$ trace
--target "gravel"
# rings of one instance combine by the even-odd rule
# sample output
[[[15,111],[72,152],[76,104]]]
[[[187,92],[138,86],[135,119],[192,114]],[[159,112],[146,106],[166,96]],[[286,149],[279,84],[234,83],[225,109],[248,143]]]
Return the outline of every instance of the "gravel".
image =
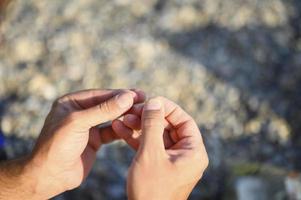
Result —
[[[201,130],[208,148],[211,164],[204,178],[191,195],[191,199],[232,199],[235,194],[235,180],[243,176],[253,176],[256,180],[264,177],[267,188],[272,188],[272,195],[281,196],[285,191],[285,187],[276,181],[283,182],[288,172],[301,170],[300,155],[301,138],[298,134],[301,130],[301,95],[299,91],[301,84],[301,3],[297,0],[282,1],[228,0],[193,0],[181,1],[151,0],[143,1],[115,0],[111,1],[97,0],[28,0],[26,1],[15,1],[10,5],[8,14],[2,24],[0,58],[0,109],[1,131],[7,137],[5,147],[8,157],[12,158],[23,154],[31,149],[53,100],[59,96],[72,91],[90,88],[142,88],[149,96],[160,95],[165,96],[178,103],[194,117]],[[62,195],[56,199],[124,199],[126,172],[134,153],[120,141],[106,147],[99,153],[97,161],[90,176],[80,188]],[[247,169],[255,164],[261,169],[268,165],[271,170],[254,172]],[[245,174],[236,175],[235,171],[237,167],[246,170]],[[268,177],[277,176],[277,181]]]

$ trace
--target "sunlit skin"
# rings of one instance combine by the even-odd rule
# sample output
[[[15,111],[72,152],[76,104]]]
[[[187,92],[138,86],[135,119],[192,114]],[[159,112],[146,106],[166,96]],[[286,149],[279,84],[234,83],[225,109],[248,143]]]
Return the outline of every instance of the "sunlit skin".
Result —
[[[144,106],[138,105],[133,108],[135,115],[129,114],[124,117],[123,121],[115,120],[112,125],[115,132],[137,151],[130,168],[127,180],[127,189],[129,200],[137,200],[144,199],[151,200],[164,199],[166,200],[187,199],[192,190],[203,174],[208,165],[208,158],[199,129],[193,119],[177,105],[168,99],[161,97],[150,99]]]
[[[89,173],[96,158],[96,152],[102,145],[113,141],[119,138],[110,127],[100,129],[96,127],[97,125],[117,118],[122,115],[132,107],[134,103],[143,102],[145,97],[143,92],[126,90],[87,90],[66,95],[60,98],[53,104],[52,108],[45,121],[45,123],[32,154],[24,158],[0,164],[0,199],[48,199],[65,191],[78,187]]]
[[[40,135],[32,152],[28,156],[15,160],[0,163],[0,199],[48,199],[68,190],[78,187],[88,175],[96,158],[96,153],[103,145],[122,138],[137,151],[129,170],[127,181],[127,192],[130,200],[187,199],[191,191],[202,175],[208,164],[208,157],[198,128],[193,119],[177,105],[169,100],[162,97],[154,98],[145,103],[145,94],[138,90],[87,90],[65,95],[55,101],[46,119]],[[97,125],[113,120],[112,126],[99,126]]]

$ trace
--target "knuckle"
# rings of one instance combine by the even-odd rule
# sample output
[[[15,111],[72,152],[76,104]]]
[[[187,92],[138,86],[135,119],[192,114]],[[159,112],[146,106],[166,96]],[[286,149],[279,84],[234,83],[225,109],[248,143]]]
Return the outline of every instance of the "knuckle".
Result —
[[[79,176],[74,176],[76,177],[70,180],[67,180],[65,183],[67,192],[69,190],[73,190],[73,189],[78,187],[80,186],[82,182],[82,178]]]
[[[194,154],[194,160],[199,164],[200,168],[204,170],[208,167],[209,163],[209,159],[206,151],[202,148],[199,149],[201,150],[196,151]]]
[[[68,107],[66,106],[66,102],[68,102],[68,99],[66,95],[55,99],[52,104],[52,107],[51,107],[53,110],[60,109],[68,110]]]
[[[100,112],[109,113],[113,110],[112,109],[110,103],[107,101],[104,102],[99,105],[99,109],[102,111]]]
[[[74,181],[73,186],[75,188],[76,188],[80,186],[82,182],[82,178],[78,178]]]
[[[191,123],[190,124],[192,127],[195,123],[194,118],[193,120],[192,116],[189,115],[186,117],[186,121]],[[181,109],[180,106],[179,109]]]
[[[54,108],[61,104],[62,100],[62,97],[58,97],[60,98],[56,98],[53,103],[52,106],[52,108]]]
[[[209,165],[209,159],[207,155],[204,157],[204,162],[203,160],[204,165],[204,169],[206,169]]]

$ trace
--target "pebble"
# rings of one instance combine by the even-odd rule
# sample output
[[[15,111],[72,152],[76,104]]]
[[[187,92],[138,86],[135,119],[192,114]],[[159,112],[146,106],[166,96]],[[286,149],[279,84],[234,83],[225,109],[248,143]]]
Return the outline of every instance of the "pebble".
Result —
[[[41,57],[44,52],[44,47],[42,43],[41,42],[34,39],[24,38],[20,38],[15,41],[14,42],[14,49],[12,53],[13,56],[14,54],[16,60],[22,62],[33,62],[37,60]]]
[[[300,173],[291,171],[287,176],[285,180],[285,184],[286,192],[289,198],[289,199],[296,200],[301,200],[301,177]]]
[[[299,131],[296,116],[300,116],[300,105],[291,102],[300,102],[300,58],[301,40],[292,37],[297,29],[289,23],[295,13],[299,13],[298,7],[288,2],[279,0],[245,1],[232,0],[228,1],[216,0],[163,1],[149,0],[144,1],[134,0],[84,0],[64,1],[31,0],[14,3],[2,27],[1,34],[5,36],[0,51],[0,109],[1,129],[6,137],[13,138],[8,144],[7,150],[9,157],[15,157],[20,152],[24,152],[29,143],[25,138],[37,137],[53,100],[59,96],[72,91],[90,88],[119,88],[138,87],[145,91],[149,96],[158,95],[166,96],[176,102],[195,119],[209,148],[212,161],[208,174],[220,181],[204,180],[209,189],[204,191],[198,186],[194,192],[194,197],[213,199],[217,192],[214,188],[223,187],[223,181],[239,178],[227,171],[226,177],[211,172],[212,167],[216,172],[229,169],[226,160],[246,160],[250,162],[259,161],[281,166],[285,171],[290,165],[301,163],[296,159],[286,159],[287,149],[296,152],[295,147],[290,146],[290,136]],[[60,199],[97,199],[101,198],[116,199],[124,197],[122,190],[125,182],[126,170],[134,153],[128,148],[120,148],[116,143],[102,147],[87,185],[66,198],[63,194]],[[235,190],[240,198],[242,193],[247,193],[252,200],[250,191],[255,190],[259,200],[266,192],[262,177],[240,177],[239,186],[230,184],[225,193]],[[291,191],[292,180],[283,176],[279,179],[288,180],[287,190]],[[8,95],[16,96],[13,101],[5,103]],[[99,189],[112,184],[112,189]],[[209,136],[214,137],[209,141]]]
[[[240,200],[266,200],[268,199],[268,195],[266,186],[264,182],[264,181],[259,178],[255,177],[240,177],[237,181],[236,185],[236,189],[237,199]]]

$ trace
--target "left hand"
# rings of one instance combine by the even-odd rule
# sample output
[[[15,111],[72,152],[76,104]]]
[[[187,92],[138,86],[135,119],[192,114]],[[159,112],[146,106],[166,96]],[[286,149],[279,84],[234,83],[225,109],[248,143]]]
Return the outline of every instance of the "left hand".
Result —
[[[97,151],[102,145],[113,141],[120,138],[113,131],[111,126],[105,128],[99,129],[97,125],[117,118],[126,112],[136,103],[143,102],[145,98],[143,92],[132,90],[87,90],[66,95],[60,98],[54,103],[50,112],[46,119],[45,123],[32,154],[28,160],[27,168],[34,174],[35,182],[33,185],[37,199],[48,199],[67,190],[73,189],[80,185],[89,173],[95,160]]]

